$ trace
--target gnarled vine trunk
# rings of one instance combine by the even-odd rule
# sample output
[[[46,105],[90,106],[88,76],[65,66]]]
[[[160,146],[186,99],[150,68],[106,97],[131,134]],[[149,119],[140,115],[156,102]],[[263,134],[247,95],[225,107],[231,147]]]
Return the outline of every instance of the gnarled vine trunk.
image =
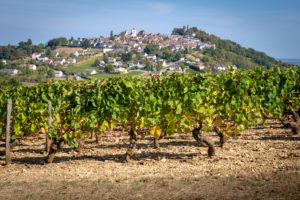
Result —
[[[194,128],[194,130],[192,132],[193,136],[198,143],[202,144],[206,144],[208,147],[208,157],[211,157],[215,155],[215,151],[214,142],[208,138],[202,135],[201,136],[202,123],[199,123],[199,127],[198,128]]]
[[[215,126],[214,125],[214,129],[215,131],[218,135],[220,139],[220,146],[223,147],[226,141],[226,137],[224,133],[221,131]]]
[[[46,158],[46,163],[52,163],[54,159],[56,152],[57,154],[58,149],[60,149],[61,143],[64,142],[63,139],[59,139],[59,140],[55,138],[54,139],[50,146],[50,150]]]
[[[167,134],[165,133],[161,133],[160,137],[159,138],[155,138],[154,136],[154,148],[159,149],[160,147],[159,140],[163,139],[163,137],[164,139]]]
[[[126,153],[126,161],[129,162],[130,162],[131,156],[135,155],[134,154],[134,150],[136,149],[137,137],[132,128],[129,129],[130,140],[130,144],[128,149]]]
[[[300,133],[300,109],[299,109],[295,111],[289,111],[285,112],[285,115],[292,115],[293,117],[293,121],[288,121],[288,117],[283,117],[281,120],[281,121],[286,128],[291,128],[294,135],[296,135]]]

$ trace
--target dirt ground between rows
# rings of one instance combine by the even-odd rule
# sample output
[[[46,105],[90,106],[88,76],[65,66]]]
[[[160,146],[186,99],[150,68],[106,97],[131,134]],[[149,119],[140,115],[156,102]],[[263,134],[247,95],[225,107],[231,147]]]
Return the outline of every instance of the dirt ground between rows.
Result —
[[[53,164],[44,165],[45,156],[44,151],[45,136],[31,137],[22,140],[22,144],[15,148],[12,154],[12,165],[5,167],[4,143],[0,142],[0,199],[134,199],[190,199],[194,200],[211,199],[300,199],[300,135],[293,136],[290,130],[282,128],[279,122],[269,120],[267,126],[243,131],[238,138],[230,138],[223,148],[217,147],[215,157],[207,159],[207,147],[198,146],[190,134],[177,134],[160,141],[161,147],[160,151],[153,148],[153,140],[150,136],[143,139],[139,139],[136,153],[131,163],[125,163],[124,160],[129,141],[126,133],[116,132],[103,133],[101,144],[97,144],[90,140],[86,142],[82,154],[78,154],[70,148],[66,147],[56,155]],[[209,137],[218,143],[218,137],[213,133],[208,133]],[[157,160],[158,155],[161,159]]]

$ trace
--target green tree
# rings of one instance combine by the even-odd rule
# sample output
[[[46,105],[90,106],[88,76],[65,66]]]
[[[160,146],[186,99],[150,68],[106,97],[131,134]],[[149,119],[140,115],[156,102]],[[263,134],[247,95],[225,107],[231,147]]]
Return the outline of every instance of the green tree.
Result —
[[[130,53],[123,53],[121,57],[121,58],[123,62],[127,62],[131,60],[132,60],[132,52],[128,52]]]
[[[2,61],[1,59],[0,61],[0,69],[6,68],[5,67],[5,66],[3,62]]]
[[[114,40],[115,38],[115,37],[112,30],[110,32],[110,40]]]
[[[50,57],[51,55],[51,48],[49,47],[47,47],[45,53],[46,56]]]
[[[27,45],[30,45],[31,47],[32,43],[32,40],[29,38],[27,41]]]
[[[157,62],[156,69],[158,71],[159,71],[163,68],[162,63],[162,62],[158,60]]]
[[[91,43],[90,44],[90,40],[87,39],[86,38],[82,44],[82,47],[86,49],[90,47]]]
[[[187,66],[183,63],[179,63],[180,68],[181,66],[182,71],[184,71],[184,70],[186,67]]]
[[[109,64],[105,66],[104,70],[106,73],[110,73],[114,72],[114,66],[111,64]]]
[[[27,67],[24,67],[24,73],[25,75],[29,75],[32,74],[32,70],[30,70],[29,66],[25,66]]]
[[[45,66],[41,66],[37,68],[38,74],[43,75],[41,74],[45,74],[47,71]]]
[[[105,53],[103,60],[107,65],[108,62],[108,57]]]
[[[55,74],[54,70],[51,69],[47,71],[47,76],[48,78],[52,78],[56,75]]]
[[[61,38],[55,38],[49,41],[48,42],[48,46],[51,46],[49,47],[54,48],[58,46],[64,46],[68,44],[68,40],[64,37],[59,37]]]
[[[145,67],[147,71],[153,71],[153,67],[149,61],[148,62],[147,60],[146,65]]]
[[[156,54],[159,50],[159,46],[157,45],[149,44],[145,47],[144,51],[145,53],[150,54]]]
[[[94,67],[96,67],[100,66],[100,62],[99,59],[96,59],[94,63],[93,64]]]

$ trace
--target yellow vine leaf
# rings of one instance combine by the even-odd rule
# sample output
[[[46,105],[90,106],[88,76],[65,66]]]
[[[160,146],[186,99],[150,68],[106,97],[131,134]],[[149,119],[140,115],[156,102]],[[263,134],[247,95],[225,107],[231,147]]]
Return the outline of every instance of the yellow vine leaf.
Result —
[[[100,127],[100,130],[103,131],[107,130],[108,126],[109,128],[109,123],[106,121],[104,121]]]
[[[44,134],[46,134],[46,132],[45,128],[42,127],[40,131]]]
[[[61,119],[59,114],[57,114],[56,116],[56,120],[59,124],[61,121]]]
[[[159,139],[159,138],[161,134],[161,130],[159,126],[156,126],[150,129],[150,133],[157,139]]]

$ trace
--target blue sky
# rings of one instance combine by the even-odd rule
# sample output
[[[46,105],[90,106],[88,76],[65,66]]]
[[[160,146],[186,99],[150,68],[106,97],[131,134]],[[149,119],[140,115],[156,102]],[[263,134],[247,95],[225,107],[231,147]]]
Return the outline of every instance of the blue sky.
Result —
[[[224,39],[229,39],[241,44],[242,46],[249,47],[265,52],[269,55],[278,58],[300,58],[300,0],[209,0],[147,0],[44,0],[0,0],[0,45],[16,44],[20,41],[25,41],[30,37],[35,44],[48,41],[50,39],[63,36],[68,38],[72,37],[96,37],[101,35],[108,36],[111,29],[116,34],[126,29],[129,30],[134,27],[138,30],[144,29],[146,32],[159,33],[157,32],[170,34],[174,27],[181,27],[187,24],[191,26],[195,26],[209,33],[214,34]]]

